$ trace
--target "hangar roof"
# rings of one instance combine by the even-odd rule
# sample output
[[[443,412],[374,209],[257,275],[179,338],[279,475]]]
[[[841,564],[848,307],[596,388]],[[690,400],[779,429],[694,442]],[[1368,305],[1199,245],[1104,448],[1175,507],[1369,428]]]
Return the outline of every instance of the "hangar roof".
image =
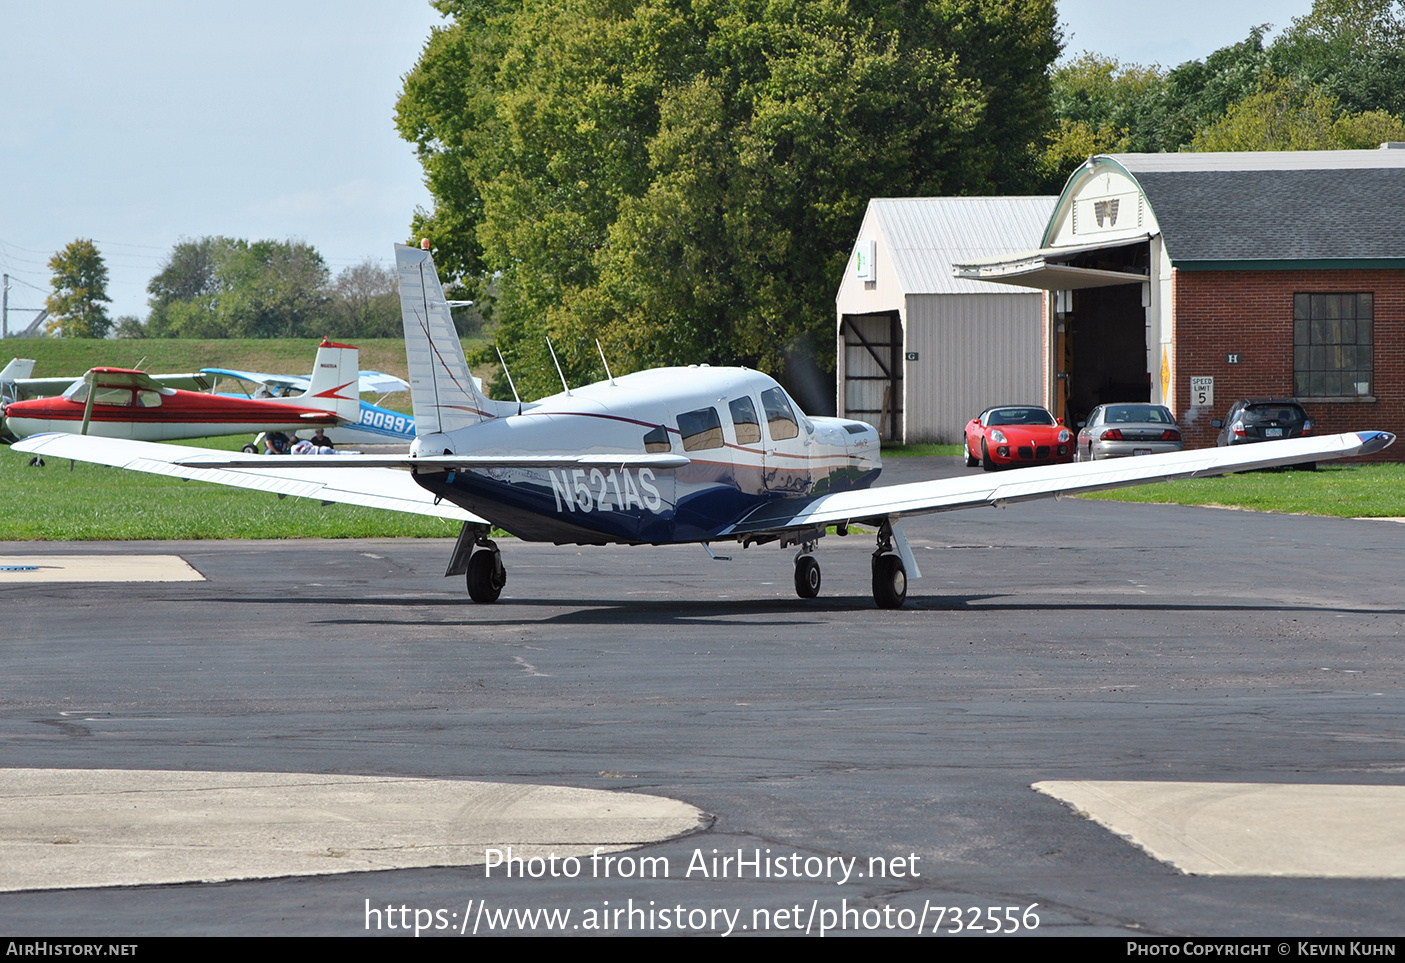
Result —
[[[1135,178],[1155,215],[1169,256],[1176,267],[1228,269],[1242,262],[1274,262],[1274,266],[1326,267],[1331,266],[1398,266],[1405,255],[1405,149],[1220,153],[1114,154],[1095,159],[1114,162]]]
[[[1006,254],[1037,246],[1058,198],[1051,196],[993,197],[877,198],[870,200],[866,221],[874,218],[902,290],[908,294],[999,294],[1011,292],[985,282],[955,278],[952,273],[953,262]]]

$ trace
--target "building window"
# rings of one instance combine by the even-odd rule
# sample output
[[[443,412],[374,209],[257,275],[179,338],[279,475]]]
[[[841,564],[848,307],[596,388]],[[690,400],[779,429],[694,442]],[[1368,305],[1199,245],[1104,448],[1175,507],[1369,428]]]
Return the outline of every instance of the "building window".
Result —
[[[1373,386],[1373,293],[1299,293],[1294,298],[1295,363],[1294,394],[1301,397],[1350,397],[1372,395]]]

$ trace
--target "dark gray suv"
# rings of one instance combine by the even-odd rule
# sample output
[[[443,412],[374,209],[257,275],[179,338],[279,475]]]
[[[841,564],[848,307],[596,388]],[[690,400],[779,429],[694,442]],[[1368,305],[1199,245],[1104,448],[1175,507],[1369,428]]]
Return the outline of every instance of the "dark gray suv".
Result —
[[[1241,399],[1233,404],[1221,425],[1217,439],[1217,446],[1224,447],[1273,440],[1312,436],[1314,424],[1301,404],[1293,399],[1259,399]],[[1313,468],[1316,463],[1306,463],[1298,467]]]

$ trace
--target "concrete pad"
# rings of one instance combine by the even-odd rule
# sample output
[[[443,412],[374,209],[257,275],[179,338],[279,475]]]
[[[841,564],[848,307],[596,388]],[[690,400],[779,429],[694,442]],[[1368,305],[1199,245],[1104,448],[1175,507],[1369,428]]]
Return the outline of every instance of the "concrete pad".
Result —
[[[57,582],[151,582],[204,581],[204,577],[178,555],[71,555],[0,556],[0,585]]]
[[[1099,781],[1052,781],[1036,783],[1031,787],[1061,801],[1164,862],[1192,875],[1316,877],[1333,878],[1405,878],[1405,786]]]
[[[512,847],[514,857],[589,855],[596,847],[612,853],[695,831],[709,818],[692,806],[662,797],[552,786],[399,778],[282,773],[0,769],[0,891],[116,886],[330,874],[407,868],[482,864],[486,849]]]

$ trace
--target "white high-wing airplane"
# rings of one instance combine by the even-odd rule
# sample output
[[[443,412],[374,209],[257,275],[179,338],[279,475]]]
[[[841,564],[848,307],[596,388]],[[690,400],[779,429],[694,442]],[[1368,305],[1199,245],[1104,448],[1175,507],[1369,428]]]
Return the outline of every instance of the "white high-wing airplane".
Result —
[[[897,608],[920,571],[900,525],[902,516],[984,506],[1154,482],[1373,453],[1394,442],[1392,433],[1373,431],[1038,468],[872,488],[881,466],[877,432],[864,422],[806,417],[772,378],[749,369],[700,367],[653,369],[573,389],[531,403],[489,401],[474,384],[428,251],[396,246],[417,437],[406,455],[249,457],[189,448],[66,435],[36,436],[15,445],[16,449],[261,490],[455,518],[465,522],[445,575],[465,574],[469,594],[477,603],[495,602],[507,580],[499,548],[489,537],[492,524],[528,540],[583,544],[656,544],[727,541],[797,547],[794,584],[800,597],[815,597],[821,582],[815,547],[831,525],[842,535],[857,522],[877,528],[871,584],[879,607]]]

